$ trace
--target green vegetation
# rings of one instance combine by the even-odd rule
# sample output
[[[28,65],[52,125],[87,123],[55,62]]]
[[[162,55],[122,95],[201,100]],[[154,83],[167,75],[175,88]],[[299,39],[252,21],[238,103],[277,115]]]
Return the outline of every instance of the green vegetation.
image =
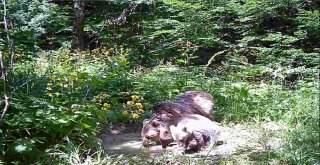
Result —
[[[85,162],[89,164],[138,164],[142,162],[149,164],[158,164],[179,162],[185,164],[206,164],[211,160],[205,158],[193,160],[185,156],[170,157],[166,154],[153,160],[142,154],[106,156],[99,138],[110,124],[125,123],[141,125],[143,119],[150,117],[153,103],[160,100],[172,99],[180,93],[190,90],[199,90],[211,93],[216,99],[215,120],[227,125],[238,123],[248,126],[258,127],[269,120],[287,128],[277,134],[286,144],[278,150],[271,150],[254,157],[238,155],[217,160],[221,164],[306,164],[320,164],[320,153],[319,100],[320,2],[315,0],[200,0],[196,2],[190,0],[136,1],[81,1],[2,0],[1,14],[5,17],[1,21],[0,38],[2,78],[0,82],[1,90],[1,112],[4,116],[0,126],[0,164],[80,164]],[[7,100],[10,104],[6,111]]]

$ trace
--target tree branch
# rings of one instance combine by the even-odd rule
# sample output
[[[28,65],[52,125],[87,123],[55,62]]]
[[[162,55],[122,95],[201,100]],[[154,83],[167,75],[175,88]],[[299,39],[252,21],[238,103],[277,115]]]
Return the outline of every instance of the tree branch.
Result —
[[[133,12],[134,12],[137,6],[137,3],[134,1],[132,1],[130,5],[129,4],[128,8],[124,9],[121,15],[115,19],[114,18],[111,22],[114,24],[120,25],[125,23],[128,16]]]
[[[121,25],[125,23],[128,16],[132,14],[132,12],[134,12],[138,4],[134,1],[132,1],[128,7],[124,9],[122,13],[117,17],[116,18],[112,18],[109,20],[107,20],[107,14],[105,14],[105,17],[104,22],[98,33],[95,34],[96,38],[90,41],[88,45],[89,45],[93,42],[97,40],[98,40],[98,38],[106,26],[107,25]]]

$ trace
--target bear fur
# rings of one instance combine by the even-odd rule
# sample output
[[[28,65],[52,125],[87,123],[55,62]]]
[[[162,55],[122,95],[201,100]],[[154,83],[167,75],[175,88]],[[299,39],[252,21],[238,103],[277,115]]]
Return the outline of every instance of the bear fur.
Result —
[[[214,101],[212,96],[208,93],[197,91],[188,91],[175,98],[175,100],[171,101],[163,101],[155,103],[153,107],[153,116],[160,117],[162,116],[160,115],[171,115],[175,117],[179,117],[186,114],[198,114],[206,117],[212,120],[213,120],[212,111],[212,110],[214,106]]]
[[[175,125],[171,125],[170,127],[170,131],[175,142],[176,141],[177,142],[179,146],[184,148],[187,152],[188,150],[197,151],[201,149],[201,148],[206,146],[209,145],[213,138],[214,139],[218,139],[222,130],[222,129],[218,123],[212,121],[207,118],[200,115],[194,114],[190,114],[192,115],[187,115],[182,117],[179,122]]]
[[[141,133],[142,139],[142,146],[148,146],[148,140],[157,141],[161,143],[164,148],[169,144],[174,141],[171,134],[170,129],[170,125],[176,125],[177,123],[183,116],[191,114],[198,114],[212,120],[213,119],[212,115],[212,111],[214,104],[213,97],[209,94],[204,92],[196,91],[189,91],[182,94],[172,101],[163,101],[155,103],[153,109],[153,114],[151,119],[144,123]]]
[[[155,141],[159,141],[160,137],[159,138],[160,133],[158,132],[161,132],[157,129],[159,129],[159,122],[149,122],[152,120],[146,119],[143,122],[143,127],[141,133],[142,140],[142,144],[143,146],[147,146],[148,145],[148,141],[150,140]]]

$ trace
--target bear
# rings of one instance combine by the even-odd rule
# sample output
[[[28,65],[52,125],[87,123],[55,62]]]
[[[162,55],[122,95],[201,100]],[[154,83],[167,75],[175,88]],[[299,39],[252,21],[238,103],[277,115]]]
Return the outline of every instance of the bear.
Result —
[[[157,116],[158,117],[164,114],[174,116],[179,116],[187,114],[197,114],[202,115],[210,119],[211,120],[213,120],[212,112],[214,105],[214,101],[212,96],[208,93],[197,91],[188,91],[175,98],[175,100],[171,101],[163,101],[155,103],[153,107],[153,116]]]
[[[197,91],[189,91],[182,94],[172,101],[163,101],[155,103],[153,109],[153,113],[152,118],[147,121],[143,123],[143,127],[141,132],[142,140],[142,145],[146,147],[149,140],[155,141],[159,141],[164,149],[168,144],[174,141],[171,135],[169,126],[173,123],[178,120],[183,116],[189,114],[199,114],[204,116],[212,120],[213,119],[212,114],[212,110],[214,106],[214,101],[212,96],[208,93]]]
[[[188,91],[177,97],[174,101],[176,103],[178,103],[184,106],[185,107],[187,107],[192,110],[195,114],[199,114],[208,118],[211,120],[213,120],[212,109],[213,111],[214,105],[215,105],[213,96],[208,93],[204,92],[196,91]]]
[[[170,131],[171,130],[166,127],[170,127],[166,124],[169,122],[164,122],[159,120],[155,118],[156,119],[146,120],[145,119],[145,124],[144,124],[141,132],[142,142],[142,146],[147,147],[149,146],[149,140],[154,141],[161,144],[162,147],[164,148],[174,141],[171,135]]]
[[[176,141],[179,146],[184,148],[186,152],[187,151],[198,151],[202,148],[208,145],[209,145],[213,138],[214,139],[218,139],[222,130],[222,128],[218,123],[214,122],[203,116],[195,114],[189,114],[191,115],[186,115],[181,118],[176,125],[170,125],[170,131],[172,135],[172,138]]]
[[[161,144],[164,149],[166,146],[174,141],[171,136],[171,133],[165,128],[167,127],[163,125],[162,126],[160,121],[156,119],[152,120],[148,119],[145,119],[144,122],[142,130],[149,130],[147,131],[141,131],[142,142],[142,146],[147,147],[149,146],[149,140],[154,141]],[[160,135],[162,138],[161,142],[160,140]]]
[[[152,120],[148,119],[145,119],[143,122],[143,127],[141,133],[142,141],[142,145],[144,146],[148,146],[148,142],[149,140],[158,142],[160,138],[159,139],[160,131],[157,129],[159,129],[159,125],[160,123],[156,121],[150,122]]]

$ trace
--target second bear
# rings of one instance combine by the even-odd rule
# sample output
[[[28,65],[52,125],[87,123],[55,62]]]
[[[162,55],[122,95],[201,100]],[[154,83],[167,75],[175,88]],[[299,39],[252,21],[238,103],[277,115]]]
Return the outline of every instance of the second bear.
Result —
[[[196,151],[200,150],[201,148],[206,146],[210,144],[211,141],[212,143],[214,139],[219,139],[220,134],[222,130],[221,126],[217,123],[212,121],[207,118],[200,115],[194,114],[190,114],[192,115],[186,115],[181,118],[176,125],[171,125],[170,127],[170,131],[174,140],[178,143],[178,145],[182,147],[187,151],[189,150]]]

